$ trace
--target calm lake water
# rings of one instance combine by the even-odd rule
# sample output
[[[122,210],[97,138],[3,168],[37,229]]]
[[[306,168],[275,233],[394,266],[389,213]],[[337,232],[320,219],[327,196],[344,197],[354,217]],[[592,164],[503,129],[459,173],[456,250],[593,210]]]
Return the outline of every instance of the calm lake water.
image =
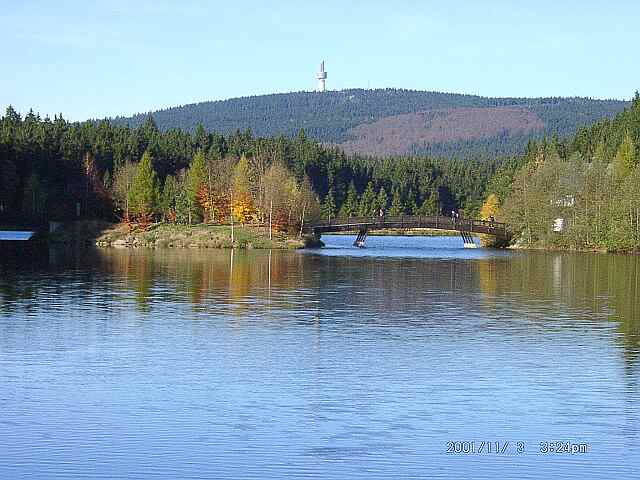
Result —
[[[0,260],[0,479],[41,478],[214,478],[218,479],[343,478],[544,478],[615,479],[640,478],[640,257],[612,255],[465,250],[459,237],[370,237],[362,250],[350,247],[354,237],[326,236],[327,249],[301,252],[275,251],[109,250],[72,254],[54,251]],[[581,453],[542,453],[554,441]]]

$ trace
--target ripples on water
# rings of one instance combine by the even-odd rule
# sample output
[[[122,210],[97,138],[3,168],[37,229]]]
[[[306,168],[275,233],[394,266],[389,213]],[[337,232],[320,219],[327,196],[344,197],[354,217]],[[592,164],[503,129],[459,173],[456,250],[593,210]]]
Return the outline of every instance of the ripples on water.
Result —
[[[53,252],[25,263],[3,262],[0,274],[0,478],[548,478],[637,478],[640,465],[638,450],[640,413],[639,368],[638,258],[625,256],[464,250],[458,238],[372,237],[364,250],[350,248],[351,237],[327,237],[328,249],[307,252],[149,251],[110,250],[71,256]],[[507,454],[446,455],[447,441],[510,442]],[[539,454],[539,442],[558,440],[590,443],[591,451],[585,454]],[[525,454],[515,454],[516,442],[525,442]]]

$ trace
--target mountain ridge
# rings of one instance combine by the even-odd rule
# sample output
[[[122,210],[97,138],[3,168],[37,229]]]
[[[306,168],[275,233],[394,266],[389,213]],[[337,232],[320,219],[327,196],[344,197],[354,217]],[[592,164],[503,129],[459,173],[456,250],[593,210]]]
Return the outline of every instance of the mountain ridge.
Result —
[[[500,155],[520,153],[530,139],[554,135],[562,137],[574,134],[579,127],[591,124],[603,118],[611,118],[629,105],[628,101],[582,97],[484,97],[476,95],[403,89],[348,89],[336,91],[276,93],[193,103],[125,117],[109,118],[112,123],[139,127],[150,114],[163,132],[174,127],[193,132],[200,124],[207,130],[225,134],[249,129],[257,136],[295,136],[302,127],[308,136],[326,144],[335,145],[349,152],[376,156],[420,154],[465,157],[484,155]],[[518,107],[522,115],[531,121],[523,126],[519,115],[506,115],[502,107]],[[413,114],[412,123],[395,125],[394,135],[388,135],[400,115]],[[435,131],[432,122],[420,120],[440,114],[441,118]],[[474,113],[475,118],[464,118],[465,110]]]

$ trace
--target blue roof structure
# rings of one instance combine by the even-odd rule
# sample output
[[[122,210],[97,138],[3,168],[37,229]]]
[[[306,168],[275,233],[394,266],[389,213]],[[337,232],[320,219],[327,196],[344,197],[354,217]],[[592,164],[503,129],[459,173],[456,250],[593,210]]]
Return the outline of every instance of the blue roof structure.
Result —
[[[27,241],[31,239],[36,232],[30,231],[4,231],[0,230],[0,241]]]

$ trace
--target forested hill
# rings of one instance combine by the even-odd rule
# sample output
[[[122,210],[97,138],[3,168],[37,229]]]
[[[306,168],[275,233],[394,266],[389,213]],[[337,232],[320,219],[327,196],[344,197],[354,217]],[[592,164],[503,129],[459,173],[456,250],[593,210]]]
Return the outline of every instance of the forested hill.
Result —
[[[585,98],[491,98],[469,95],[394,89],[363,90],[352,89],[340,91],[284,93],[199,103],[175,107],[151,113],[158,127],[164,131],[177,128],[194,132],[199,123],[207,130],[225,134],[250,129],[255,135],[268,137],[282,135],[293,137],[303,127],[307,136],[328,144],[336,144],[348,153],[357,153],[381,156],[413,154],[422,154],[451,157],[492,156],[522,152],[529,139],[555,135],[562,137],[573,135],[580,127],[614,115],[628,106],[628,102],[616,100],[596,100]],[[114,123],[121,125],[140,126],[148,113],[112,119]]]

